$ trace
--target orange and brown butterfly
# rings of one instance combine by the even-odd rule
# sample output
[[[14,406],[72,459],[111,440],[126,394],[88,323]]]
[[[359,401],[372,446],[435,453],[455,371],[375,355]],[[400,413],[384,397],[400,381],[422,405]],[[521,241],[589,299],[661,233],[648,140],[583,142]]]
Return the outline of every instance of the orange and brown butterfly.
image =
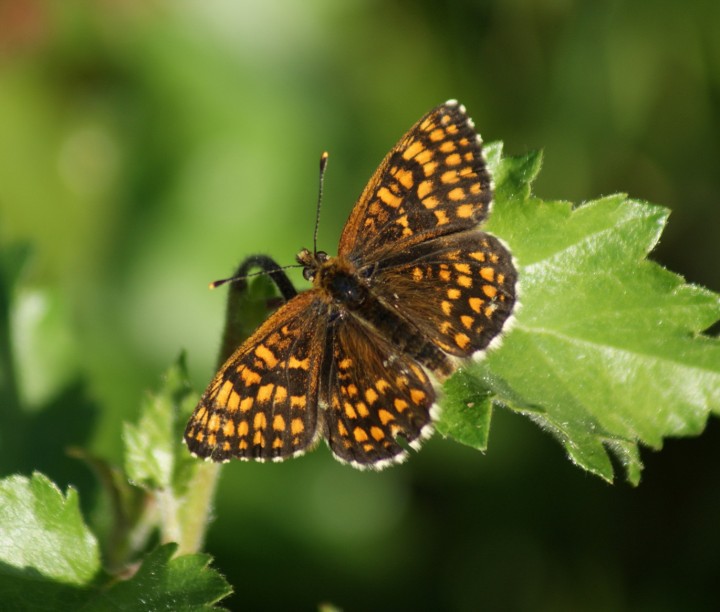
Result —
[[[422,117],[386,156],[358,199],[342,232],[337,257],[304,249],[296,256],[313,288],[292,298],[272,314],[229,358],[208,386],[188,424],[184,437],[192,454],[218,462],[232,458],[279,461],[301,454],[324,438],[337,459],[356,467],[380,469],[407,457],[407,446],[417,448],[432,432],[438,412],[436,387],[467,358],[481,356],[508,326],[516,300],[517,273],[510,251],[499,239],[477,228],[490,212],[493,185],[483,156],[481,141],[463,106],[451,99]]]

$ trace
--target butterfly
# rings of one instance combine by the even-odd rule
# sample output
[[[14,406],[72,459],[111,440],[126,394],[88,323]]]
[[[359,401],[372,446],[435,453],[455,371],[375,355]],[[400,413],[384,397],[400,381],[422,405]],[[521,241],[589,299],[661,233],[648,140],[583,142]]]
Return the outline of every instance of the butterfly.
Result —
[[[467,358],[481,356],[509,324],[516,301],[517,272],[510,251],[501,240],[477,228],[491,211],[492,185],[479,138],[463,106],[453,99],[431,110],[414,125],[388,153],[359,197],[341,234],[337,256],[303,248],[296,257],[313,288],[296,295],[277,309],[230,357],[211,381],[187,425],[184,439],[193,455],[215,461],[232,459],[279,461],[302,454],[324,438],[336,459],[358,468],[380,469],[407,458],[408,446],[418,450],[421,441],[431,435],[438,413],[436,388]]]

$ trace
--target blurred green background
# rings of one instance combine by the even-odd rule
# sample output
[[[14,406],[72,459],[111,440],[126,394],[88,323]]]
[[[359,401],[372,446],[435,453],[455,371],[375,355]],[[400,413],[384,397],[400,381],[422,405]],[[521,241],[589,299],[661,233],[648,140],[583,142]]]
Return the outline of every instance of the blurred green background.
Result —
[[[672,208],[672,219],[653,258],[694,282],[720,290],[720,3],[715,0],[574,1],[246,0],[172,1],[0,0],[0,246],[30,243],[33,253],[11,315],[19,392],[34,427],[4,438],[2,471],[41,469],[62,485],[78,485],[91,520],[98,521],[94,480],[85,466],[63,456],[63,447],[77,443],[119,462],[121,422],[136,416],[140,399],[182,349],[187,349],[194,385],[201,391],[213,373],[224,311],[224,293],[207,291],[207,282],[228,274],[245,255],[263,251],[285,264],[312,241],[319,153],[330,151],[319,247],[332,252],[351,206],[380,159],[408,127],[431,107],[453,96],[465,104],[486,141],[503,140],[510,155],[542,147],[546,161],[535,191],[542,197],[580,201],[619,191]],[[379,474],[358,472],[334,463],[326,449],[281,465],[229,464],[224,470],[207,548],[236,590],[228,605],[234,609],[311,610],[328,601],[346,610],[388,609],[501,610],[710,610],[716,605],[720,563],[719,423],[715,419],[699,439],[670,441],[661,453],[646,452],[645,479],[638,489],[608,485],[572,467],[555,441],[519,416],[497,412],[487,456],[436,437],[406,464]]]

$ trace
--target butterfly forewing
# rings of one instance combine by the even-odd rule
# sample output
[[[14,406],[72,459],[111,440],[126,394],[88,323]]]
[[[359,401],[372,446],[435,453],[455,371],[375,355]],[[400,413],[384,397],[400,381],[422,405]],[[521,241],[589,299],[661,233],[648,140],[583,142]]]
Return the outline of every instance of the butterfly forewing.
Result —
[[[396,251],[437,236],[474,227],[487,216],[492,195],[491,180],[486,168],[479,139],[463,106],[451,101],[437,107],[417,122],[389,153],[374,174],[355,206],[340,238],[339,253],[368,264],[382,258],[387,251]]]
[[[280,308],[233,354],[219,371],[204,394],[186,429],[185,439],[191,452],[200,457],[221,461],[234,457],[245,459],[282,459],[302,452],[318,438],[317,403],[320,368],[325,331],[318,313],[322,307],[315,290],[298,295]]]
[[[337,458],[357,466],[382,467],[386,464],[402,460],[407,452],[398,442],[398,436],[409,444],[429,435],[431,428],[431,411],[435,398],[434,390],[428,376],[413,359],[400,353],[383,338],[368,329],[363,329],[362,324],[353,318],[338,321],[328,337],[327,355],[329,360],[322,377],[325,390],[320,392],[327,406],[325,414],[328,444]]]

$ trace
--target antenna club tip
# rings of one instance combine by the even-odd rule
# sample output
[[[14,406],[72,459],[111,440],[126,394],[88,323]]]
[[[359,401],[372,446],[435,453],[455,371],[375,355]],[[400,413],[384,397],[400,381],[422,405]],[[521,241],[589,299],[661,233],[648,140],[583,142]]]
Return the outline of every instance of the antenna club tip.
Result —
[[[330,154],[326,151],[324,151],[321,155],[320,161],[320,165],[321,169],[324,169],[327,163],[328,158]]]
[[[210,283],[209,284],[209,289],[213,290],[214,289],[223,284],[224,281],[218,280],[219,281],[214,281]]]

